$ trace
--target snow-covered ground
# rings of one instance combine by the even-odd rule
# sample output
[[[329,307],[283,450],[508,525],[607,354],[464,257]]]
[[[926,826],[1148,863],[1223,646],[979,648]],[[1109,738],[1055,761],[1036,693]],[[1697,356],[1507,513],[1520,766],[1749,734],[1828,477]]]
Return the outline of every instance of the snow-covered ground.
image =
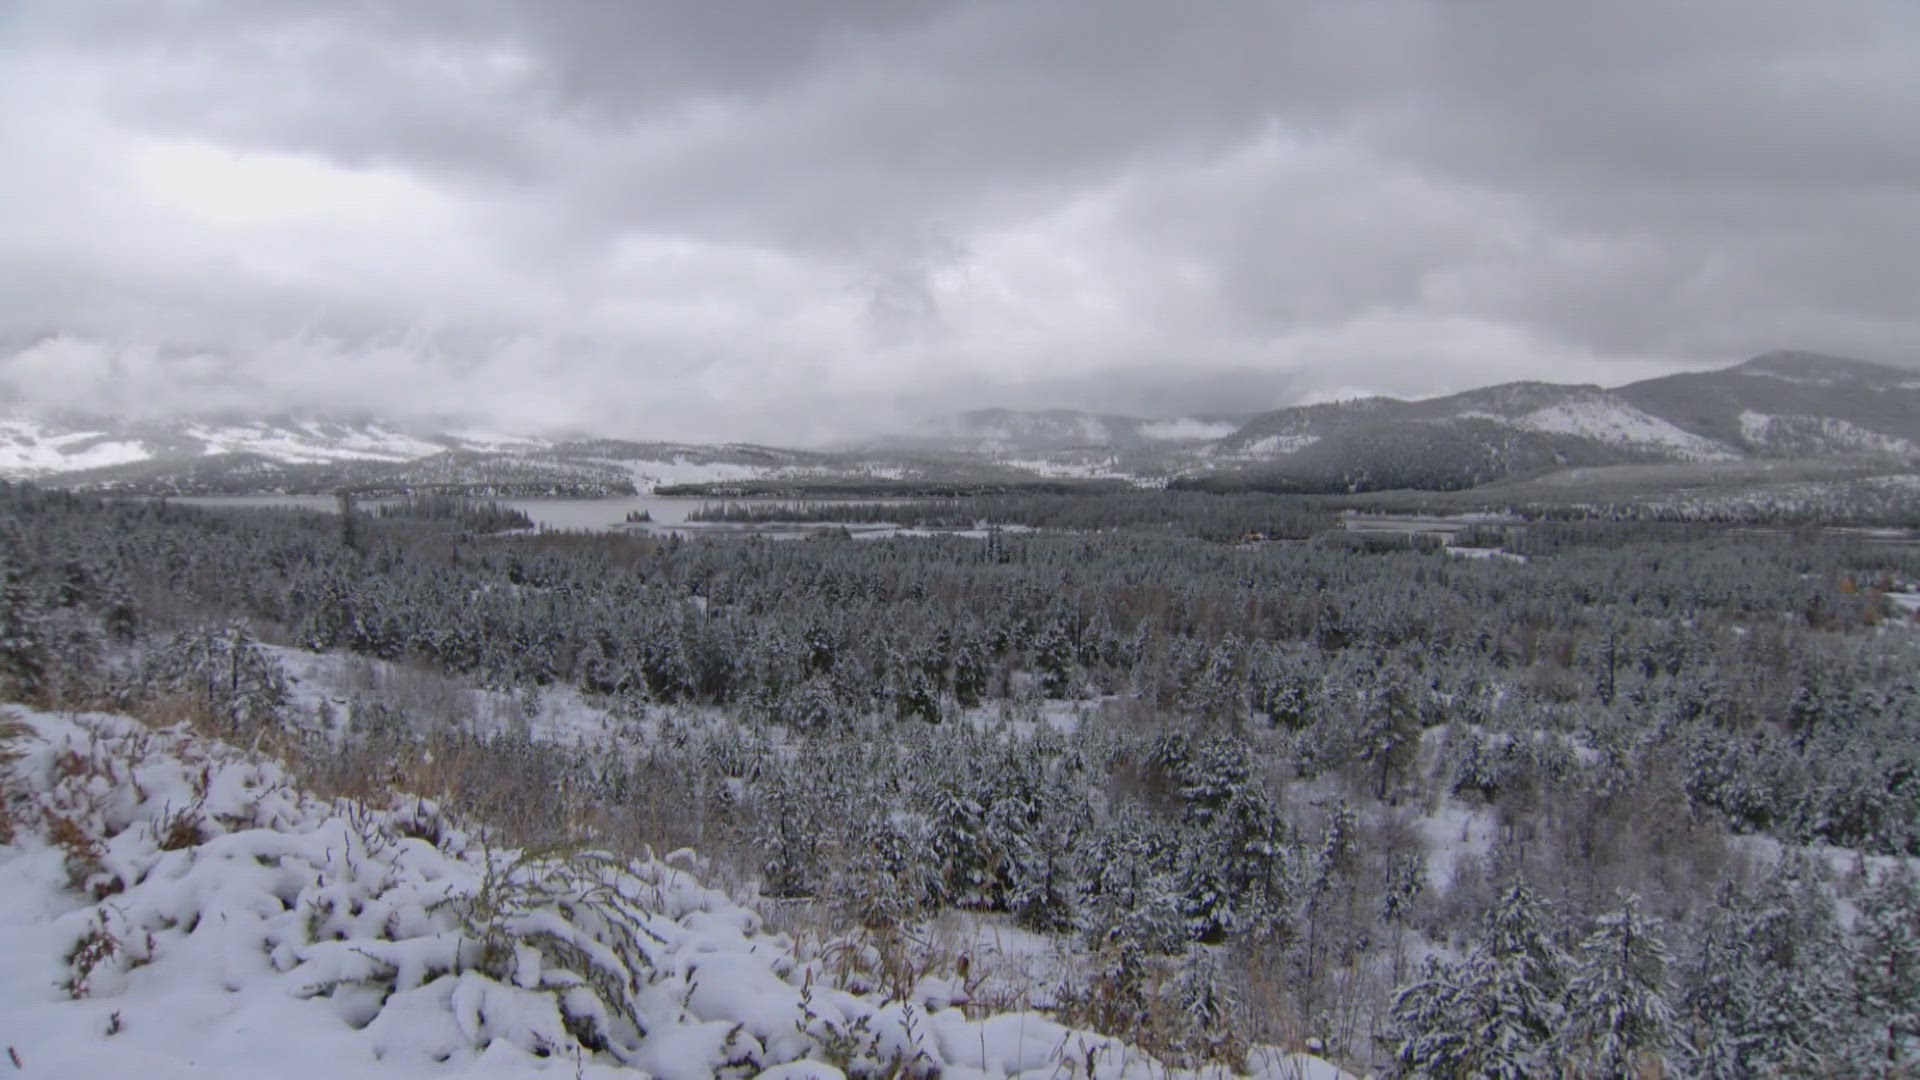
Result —
[[[679,455],[665,460],[608,460],[609,463],[626,469],[631,473],[636,490],[649,491],[663,485],[728,482],[760,479],[779,476],[783,470],[750,465],[719,462],[693,462]]]
[[[824,951],[768,931],[752,908],[699,882],[689,855],[623,860],[591,852],[542,856],[494,848],[431,805],[402,799],[389,809],[303,794],[279,766],[177,728],[157,731],[120,716],[17,714],[5,787],[9,833],[0,857],[0,1043],[17,1071],[35,1077],[387,1077],[598,1076],[825,1078],[900,1063],[921,1077],[1167,1077],[1181,1074],[1128,1047],[1027,1012],[979,1016],[953,1004],[952,982],[928,978],[903,1000],[835,988]],[[1258,1077],[1335,1080],[1343,1074],[1321,1060],[1262,1048],[1249,1059]]]
[[[1502,560],[1520,563],[1528,563],[1528,558],[1524,555],[1494,548],[1478,548],[1449,545],[1444,548],[1447,554],[1458,557],[1485,560]]]
[[[1895,611],[1910,620],[1920,622],[1920,592],[1891,592],[1886,595]]]
[[[995,464],[1024,471],[1039,477],[1065,479],[1115,479],[1139,482],[1138,475],[1124,468],[1113,458],[1076,457],[1069,454],[1053,457],[997,457],[993,459]]]

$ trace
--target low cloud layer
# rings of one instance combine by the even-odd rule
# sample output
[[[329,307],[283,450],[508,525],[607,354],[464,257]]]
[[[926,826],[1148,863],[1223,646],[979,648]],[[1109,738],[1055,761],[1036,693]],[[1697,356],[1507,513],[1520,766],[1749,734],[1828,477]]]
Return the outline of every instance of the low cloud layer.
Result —
[[[1920,359],[1920,145],[1909,129],[1920,108],[1920,7],[1907,0],[1713,0],[1564,6],[1511,0],[1224,0],[1189,6],[1149,0],[834,0],[595,3],[585,0],[356,3],[18,0],[0,20],[0,381],[30,401],[130,410],[324,407],[641,436],[813,441],[898,425],[921,413],[995,403],[1157,413],[1242,411],[1358,391],[1424,395],[1518,377],[1613,383],[1795,346],[1906,364]]]

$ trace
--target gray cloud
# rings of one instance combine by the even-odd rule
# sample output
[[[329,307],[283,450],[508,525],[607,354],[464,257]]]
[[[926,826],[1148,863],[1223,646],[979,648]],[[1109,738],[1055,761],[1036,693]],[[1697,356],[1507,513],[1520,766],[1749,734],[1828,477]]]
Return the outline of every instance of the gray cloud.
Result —
[[[714,3],[499,0],[326,4],[257,0],[73,3],[21,0],[0,17],[0,344],[0,378],[26,397],[163,409],[205,404],[371,408],[640,435],[817,439],[903,422],[922,410],[1025,402],[1150,412],[1233,411],[1342,392],[1433,393],[1520,376],[1610,382],[1797,345],[1905,364],[1920,356],[1911,292],[1920,256],[1920,145],[1906,133],[1920,107],[1920,10],[1906,0],[1719,0],[1563,5],[1504,0],[1224,0],[1193,6],[1144,0]]]

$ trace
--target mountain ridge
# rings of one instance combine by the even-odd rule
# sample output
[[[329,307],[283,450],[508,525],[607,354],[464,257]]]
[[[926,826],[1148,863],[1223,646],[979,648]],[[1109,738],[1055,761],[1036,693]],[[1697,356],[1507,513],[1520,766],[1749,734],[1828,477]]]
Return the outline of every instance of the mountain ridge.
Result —
[[[1908,456],[1920,454],[1920,374],[1889,366],[1807,352],[1779,351],[1714,371],[1662,376],[1613,388],[1532,381],[1505,383],[1422,400],[1379,398],[1285,408],[1261,414],[1213,447],[1214,470],[1189,482],[1197,487],[1251,487],[1277,491],[1350,492],[1396,487],[1453,489],[1562,468],[1644,463],[1842,456]]]
[[[0,477],[125,494],[281,493],[430,486],[515,494],[621,494],[668,485],[775,479],[791,482],[869,480],[1007,481],[1071,478],[1123,479],[1135,483],[1330,493],[1401,487],[1450,490],[1558,470],[1611,465],[1834,457],[1920,457],[1920,371],[1810,352],[1777,350],[1725,368],[1657,377],[1611,388],[1523,379],[1415,401],[1383,396],[1285,407],[1245,416],[1201,415],[1159,419],[1067,409],[980,408],[935,420],[921,430],[831,449],[793,449],[749,443],[683,443],[601,438],[552,438],[407,426],[372,417],[289,413],[131,420],[74,413],[0,416]]]

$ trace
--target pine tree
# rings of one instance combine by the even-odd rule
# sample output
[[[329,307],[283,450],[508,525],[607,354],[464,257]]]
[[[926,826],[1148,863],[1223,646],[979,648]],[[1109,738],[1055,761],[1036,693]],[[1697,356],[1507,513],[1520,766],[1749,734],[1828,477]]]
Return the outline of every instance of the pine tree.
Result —
[[[1476,1050],[1475,1065],[1478,1076],[1517,1078],[1551,1073],[1554,1068],[1553,1041],[1563,1023],[1562,998],[1566,983],[1566,958],[1548,931],[1548,909],[1525,884],[1516,882],[1502,893],[1490,915],[1484,940],[1469,964],[1465,995],[1471,1002]]]
[[[1503,892],[1489,916],[1482,938],[1466,959],[1453,964],[1429,960],[1416,982],[1398,995],[1392,1016],[1399,1045],[1395,1060],[1402,1076],[1494,1078],[1512,1080],[1555,1073],[1554,1039],[1563,1022],[1561,996],[1565,981],[1565,958],[1546,927],[1549,912],[1530,889],[1518,882]]]
[[[939,896],[942,903],[960,905],[981,902],[987,883],[987,869],[984,857],[985,810],[982,804],[962,778],[947,778],[929,788],[925,815],[929,825],[928,846],[940,879]]]
[[[769,896],[784,898],[813,896],[819,868],[819,844],[823,831],[814,815],[815,803],[804,797],[801,783],[791,778],[784,772],[778,772],[768,779],[765,810],[760,817],[761,829],[755,839],[764,856],[762,867],[763,887]]]
[[[1881,1076],[1910,1075],[1920,1057],[1920,880],[1908,864],[1887,873],[1859,898],[1858,944],[1853,953],[1852,980],[1857,1007],[1872,1036],[1861,1067]]]
[[[1757,978],[1746,934],[1746,921],[1736,910],[1738,893],[1731,884],[1723,888],[1719,901],[1703,913],[1695,924],[1682,1001],[1690,1030],[1688,1051],[1690,1071],[1702,1080],[1735,1080],[1752,1074],[1749,1059],[1754,1050],[1751,1033],[1757,1028]]]
[[[1393,976],[1397,986],[1404,969],[1404,934],[1418,897],[1425,891],[1427,883],[1423,856],[1416,854],[1391,858],[1387,870],[1387,879],[1380,896],[1379,917],[1393,932]]]
[[[1690,1052],[1694,1071],[1704,1077],[1821,1073],[1833,1069],[1856,1040],[1847,1005],[1843,943],[1834,911],[1802,859],[1790,858],[1757,889],[1728,882],[1700,921],[1685,973],[1683,1005],[1692,1027]]]
[[[1242,785],[1214,818],[1212,849],[1228,872],[1228,881],[1235,899],[1237,929],[1259,940],[1286,944],[1293,936],[1296,863],[1292,834],[1281,808],[1265,793],[1251,785]]]
[[[921,827],[894,814],[884,812],[873,816],[855,835],[857,856],[837,893],[852,906],[854,916],[865,926],[876,929],[896,926],[924,911],[935,893],[935,869],[926,856],[928,848]]]
[[[1396,1076],[1442,1079],[1469,1077],[1472,1052],[1471,1033],[1459,1022],[1466,1012],[1460,967],[1431,956],[1425,960],[1418,978],[1398,992],[1390,1012],[1391,1039],[1397,1044],[1393,1065]]]
[[[1036,646],[1034,662],[1039,672],[1042,692],[1048,697],[1061,698],[1072,696],[1075,680],[1075,648],[1063,619],[1056,618],[1048,622],[1042,631]]]
[[[1376,774],[1375,797],[1386,799],[1391,784],[1410,770],[1418,756],[1421,735],[1420,716],[1411,691],[1404,681],[1396,677],[1377,691],[1366,716],[1360,735],[1360,759],[1373,765]]]
[[[1668,1001],[1668,950],[1658,935],[1658,921],[1640,913],[1638,896],[1624,895],[1620,909],[1601,915],[1593,932],[1581,944],[1567,995],[1569,1014],[1562,1038],[1563,1054],[1579,1076],[1632,1077],[1669,1069],[1668,1049],[1674,1042],[1675,1024]]]
[[[1239,1001],[1218,969],[1218,962],[1211,950],[1201,946],[1189,947],[1174,985],[1175,1003],[1180,1011],[1184,1031],[1180,1042],[1191,1063],[1222,1062],[1237,1066],[1244,1059],[1245,1045],[1233,1035],[1240,1028]]]
[[[37,699],[45,688],[48,661],[45,604],[32,587],[29,575],[14,558],[6,557],[0,568],[0,691],[13,698],[31,701]]]
[[[984,643],[975,634],[967,634],[955,648],[951,677],[952,689],[956,703],[963,709],[977,708],[985,698],[990,681],[990,663]]]
[[[1224,868],[1217,859],[1203,857],[1189,860],[1182,869],[1180,885],[1182,914],[1193,940],[1209,945],[1222,943],[1238,924],[1232,889]]]

